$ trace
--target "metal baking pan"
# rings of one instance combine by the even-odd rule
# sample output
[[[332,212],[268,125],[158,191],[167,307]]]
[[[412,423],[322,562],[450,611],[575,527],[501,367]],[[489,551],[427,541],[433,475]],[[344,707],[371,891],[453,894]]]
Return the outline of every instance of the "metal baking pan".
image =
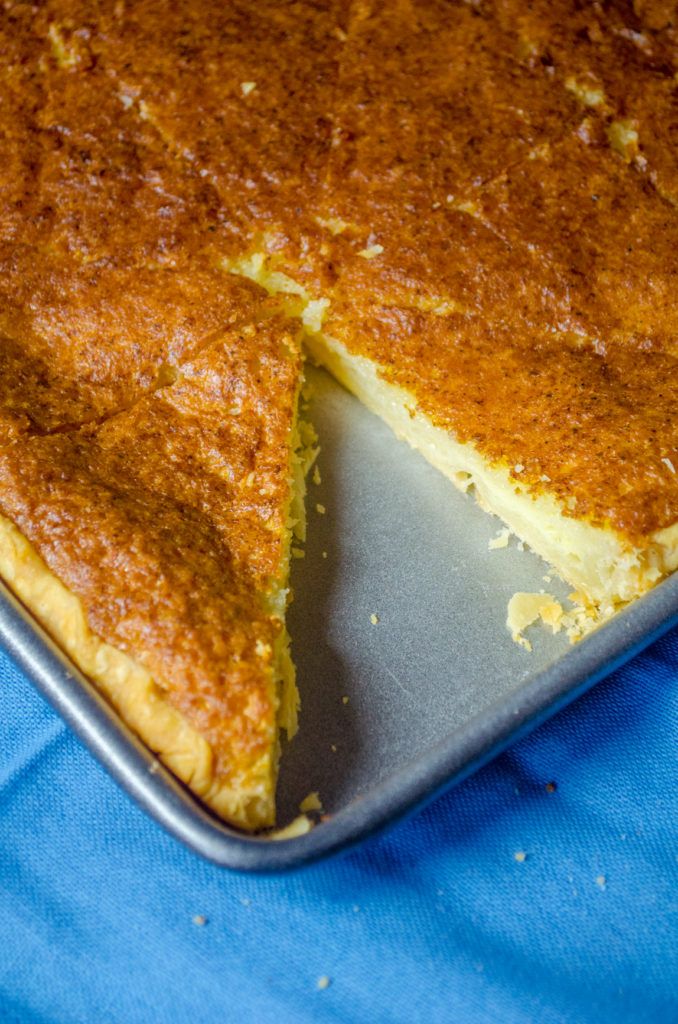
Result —
[[[309,790],[318,790],[327,816],[309,834],[281,841],[245,836],[221,823],[165,771],[5,589],[0,600],[0,637],[6,649],[119,783],[160,824],[196,852],[221,865],[238,870],[277,871],[293,868],[350,846],[420,806],[465,777],[678,622],[678,573],[573,648],[565,637],[537,627],[530,632],[534,650],[530,655],[513,643],[504,626],[507,601],[515,590],[546,590],[565,598],[567,586],[543,580],[547,565],[512,541],[508,548],[490,551],[487,543],[501,525],[465,497],[323,372],[310,370],[314,393],[308,413],[319,433],[321,485],[309,484],[307,556],[293,564],[294,600],[288,616],[303,703],[299,734],[284,751],[279,786],[279,823],[291,821]]]

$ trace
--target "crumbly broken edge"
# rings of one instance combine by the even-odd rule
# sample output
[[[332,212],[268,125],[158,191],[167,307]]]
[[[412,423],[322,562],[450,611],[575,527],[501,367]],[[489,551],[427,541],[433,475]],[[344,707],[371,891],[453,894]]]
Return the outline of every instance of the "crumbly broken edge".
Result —
[[[678,522],[655,533],[644,546],[634,546],[614,530],[566,516],[553,494],[532,494],[526,486],[517,484],[508,467],[489,463],[474,444],[457,441],[452,433],[436,426],[417,407],[416,397],[397,385],[391,384],[379,373],[379,365],[365,357],[351,353],[345,345],[322,330],[330,299],[313,297],[303,286],[276,268],[276,257],[263,248],[237,260],[223,260],[223,269],[252,280],[269,293],[284,299],[306,327],[305,344],[314,361],[325,368],[369,409],[389,425],[399,439],[406,441],[464,492],[471,490],[482,509],[501,518],[508,528],[488,543],[490,550],[506,545],[510,534],[515,534],[521,548],[525,544],[542,557],[557,574],[576,587],[573,608],[563,614],[562,622],[572,643],[577,641],[611,617],[617,609],[645,593],[678,567]],[[514,641],[531,651],[531,644],[520,634],[514,636]]]
[[[610,618],[617,609],[612,604],[605,607],[592,605],[583,593],[575,592],[567,596],[573,607],[565,608],[555,596],[542,591],[537,593],[531,592],[515,592],[508,602],[506,625],[514,642],[527,651],[532,652],[532,643],[523,633],[527,628],[539,622],[545,627],[549,626],[554,634],[564,629],[571,643],[576,643]]]
[[[538,554],[564,579],[584,595],[590,623],[596,622],[591,609],[600,610],[603,620],[617,608],[644,594],[678,567],[678,522],[653,534],[644,546],[634,546],[616,531],[565,515],[554,495],[547,493],[535,494],[512,478],[508,467],[490,463],[473,444],[460,442],[449,432],[434,425],[418,408],[416,397],[399,386],[388,382],[379,372],[379,365],[367,358],[350,352],[346,346],[322,329],[330,299],[313,297],[302,285],[276,269],[276,257],[260,249],[236,261],[223,261],[223,269],[254,281],[269,293],[286,298],[289,305],[299,314],[306,330],[304,342],[315,362],[324,367],[363,404],[388,424],[399,439],[406,441],[464,492],[472,490],[480,507],[499,517],[516,537]]]
[[[90,628],[82,601],[53,574],[31,543],[10,520],[0,514],[0,574],[19,599],[86,676],[93,681],[124,721],[181,781],[223,819],[249,832],[275,824],[275,787],[280,745],[263,755],[235,785],[222,782],[215,776],[214,755],[209,743],[168,700],[161,687],[138,661],[98,637]],[[303,541],[305,526],[305,476],[315,460],[314,431],[296,417],[290,440],[290,468],[291,498],[288,510],[284,552],[279,576],[267,597],[267,610],[283,621],[288,597],[289,551],[293,534]],[[291,738],[296,731],[299,699],[287,630],[282,626],[273,651],[272,683],[276,692],[278,725]]]
[[[366,406],[388,424],[398,437],[406,441],[464,492],[472,489],[481,508],[501,518],[511,532],[538,554],[564,579],[585,596],[586,603],[606,612],[632,600],[649,590],[678,567],[678,523],[657,532],[642,546],[634,546],[614,530],[564,515],[554,496],[548,493],[534,494],[511,477],[509,468],[490,464],[472,443],[460,443],[448,431],[437,427],[417,408],[414,396],[380,376],[377,366],[365,357],[352,354],[342,343],[321,331],[309,331],[305,340],[313,359],[325,367]]]

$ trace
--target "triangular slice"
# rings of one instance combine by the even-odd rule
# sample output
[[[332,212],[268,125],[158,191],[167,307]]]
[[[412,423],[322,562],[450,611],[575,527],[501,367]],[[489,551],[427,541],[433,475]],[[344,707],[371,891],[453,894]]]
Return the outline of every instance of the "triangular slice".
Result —
[[[297,437],[296,412],[302,361],[295,322],[276,316],[228,333],[176,372],[176,379],[100,425],[43,437],[23,438],[0,451],[0,505],[6,517],[0,523],[0,572],[75,661],[96,681],[131,726],[196,793],[228,820],[249,829],[273,824],[279,725],[291,733],[296,729],[296,693],[284,625]]]

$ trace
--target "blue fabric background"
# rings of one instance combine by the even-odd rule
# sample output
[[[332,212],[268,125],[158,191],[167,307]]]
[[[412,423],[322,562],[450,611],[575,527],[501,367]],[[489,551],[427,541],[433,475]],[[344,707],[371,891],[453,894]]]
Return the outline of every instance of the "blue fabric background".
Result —
[[[0,1020],[9,1023],[160,1024],[327,1022],[439,1022],[503,1024],[671,1023],[678,1020],[677,838],[678,634],[672,634],[424,813],[346,856],[290,876],[261,878],[230,874],[197,859],[143,816],[115,786],[20,674],[0,655]],[[315,986],[323,974],[332,980],[324,991]],[[203,928],[192,922],[198,913],[208,918]],[[558,784],[554,794],[544,788],[550,779]]]

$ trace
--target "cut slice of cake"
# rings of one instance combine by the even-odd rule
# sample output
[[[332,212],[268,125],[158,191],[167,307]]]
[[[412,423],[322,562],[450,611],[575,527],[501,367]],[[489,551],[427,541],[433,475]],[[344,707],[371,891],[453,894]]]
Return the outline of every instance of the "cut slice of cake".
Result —
[[[295,732],[297,698],[284,623],[291,528],[304,506],[296,410],[302,370],[298,323],[285,319],[257,286],[223,272],[222,258],[243,248],[238,197],[220,198],[201,170],[169,148],[152,123],[97,59],[75,6],[62,3],[31,11],[9,3],[0,16],[3,92],[0,128],[8,158],[0,170],[0,571],[10,586],[135,730],[194,791],[227,820],[249,829],[274,824],[279,727]]]
[[[634,350],[618,352],[606,360],[581,338],[523,330],[520,335],[450,314],[410,308],[373,306],[361,321],[327,298],[315,299],[273,268],[276,262],[260,251],[230,267],[274,293],[302,299],[305,344],[313,358],[460,489],[473,493],[483,509],[500,517],[516,536],[546,560],[594,611],[591,624],[649,590],[678,567],[677,422],[670,414],[678,385],[676,360],[661,350],[639,360]],[[669,404],[652,411],[655,395],[668,394]],[[638,453],[646,453],[647,463],[639,464]]]
[[[308,340],[314,355],[458,485],[474,488],[478,498],[593,603],[607,610],[642,593],[678,566],[678,324],[675,295],[678,213],[647,173],[615,148],[608,123],[591,112],[565,80],[583,51],[595,54],[601,79],[667,77],[657,61],[664,42],[647,39],[654,58],[631,42],[604,45],[594,23],[606,16],[563,1],[547,12],[540,3],[524,11],[512,0],[477,6],[428,0],[418,5],[353,4],[339,70],[333,146],[320,199],[319,219],[329,226],[324,243],[334,280],[324,292],[323,324]],[[672,152],[670,117],[651,140],[654,150]],[[581,48],[576,37],[587,17],[593,43]],[[619,67],[624,47],[638,51]]]
[[[21,599],[86,674],[91,677],[140,737],[210,806],[228,820],[248,830],[274,824],[279,727],[291,735],[296,729],[297,697],[284,623],[291,530],[303,499],[296,411],[302,363],[297,326],[277,315],[238,331],[230,331],[176,371],[174,379],[99,426],[21,439],[0,450],[0,571]]]
[[[605,613],[645,592],[678,567],[678,523],[657,529],[644,538],[635,539],[608,526],[572,514],[573,510],[559,500],[544,480],[538,486],[519,480],[525,468],[519,462],[512,466],[487,458],[473,441],[460,441],[451,429],[422,410],[415,391],[395,383],[389,367],[350,350],[345,344],[323,331],[306,336],[312,356],[393,429],[397,436],[407,441],[463,491],[470,490],[485,509],[501,518],[519,538],[524,541],[590,602]],[[665,472],[674,473],[668,465]]]

